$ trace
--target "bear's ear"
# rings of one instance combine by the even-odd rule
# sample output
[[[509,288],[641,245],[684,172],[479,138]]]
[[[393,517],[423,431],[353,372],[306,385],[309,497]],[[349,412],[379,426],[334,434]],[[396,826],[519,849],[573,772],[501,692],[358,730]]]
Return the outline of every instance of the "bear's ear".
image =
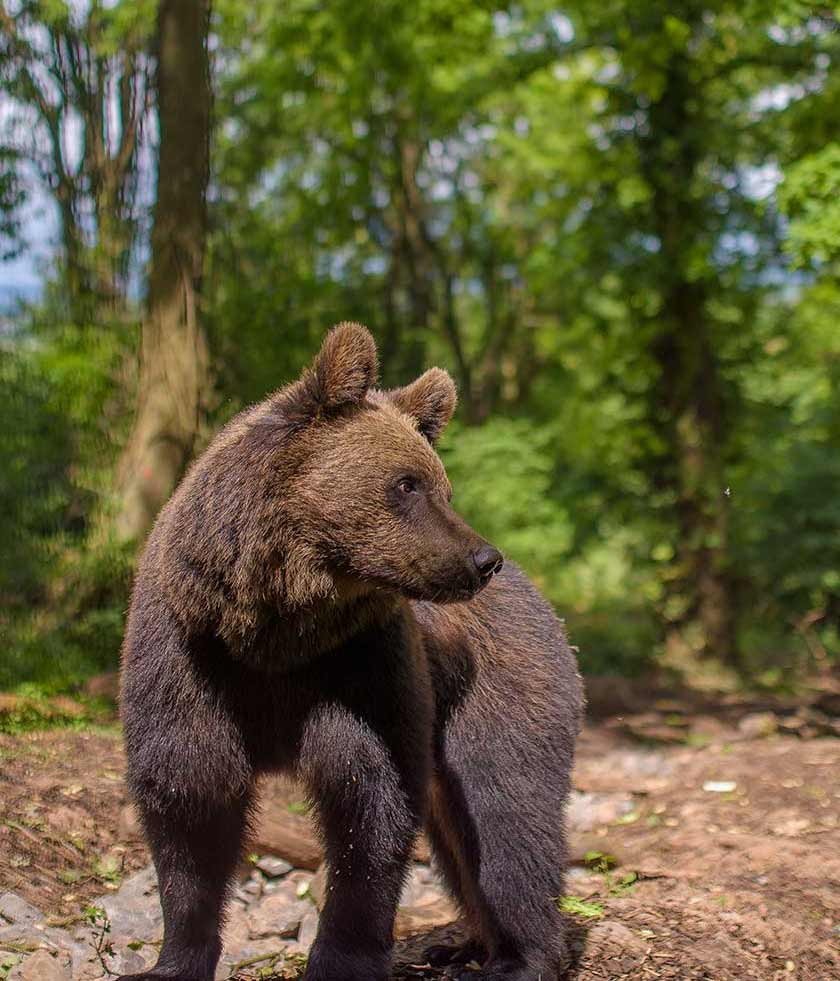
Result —
[[[457,392],[453,380],[445,370],[438,368],[431,368],[410,385],[388,392],[389,399],[401,410],[417,421],[419,431],[430,443],[434,444],[451,418],[457,404]]]
[[[312,365],[303,379],[308,399],[312,401],[314,410],[333,411],[347,405],[360,404],[364,399],[368,390],[375,384],[378,370],[376,346],[372,336],[366,328],[356,323],[346,322],[337,325],[330,331]]]

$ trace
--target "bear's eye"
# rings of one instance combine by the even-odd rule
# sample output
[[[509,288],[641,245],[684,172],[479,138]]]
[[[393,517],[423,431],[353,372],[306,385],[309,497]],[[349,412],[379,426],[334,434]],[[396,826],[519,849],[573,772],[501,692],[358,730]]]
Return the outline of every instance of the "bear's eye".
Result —
[[[403,477],[398,481],[397,486],[398,491],[403,494],[412,494],[418,491],[417,483],[413,478],[407,477]]]

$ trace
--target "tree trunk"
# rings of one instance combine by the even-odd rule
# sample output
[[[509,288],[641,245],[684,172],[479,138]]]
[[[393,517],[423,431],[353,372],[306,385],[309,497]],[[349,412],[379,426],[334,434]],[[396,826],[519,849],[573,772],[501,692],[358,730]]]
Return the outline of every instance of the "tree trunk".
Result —
[[[401,367],[405,377],[414,378],[423,371],[430,319],[434,308],[433,264],[424,217],[424,205],[417,178],[422,149],[416,137],[397,135],[400,175],[400,190],[398,207],[404,267],[407,273],[407,284],[411,324],[405,344]]]
[[[722,381],[708,309],[708,282],[689,274],[691,252],[706,235],[704,204],[689,195],[703,149],[695,145],[694,131],[702,132],[687,109],[696,94],[692,90],[685,61],[677,57],[669,67],[668,82],[661,100],[650,107],[651,128],[643,149],[646,175],[653,191],[653,219],[662,254],[659,276],[662,304],[651,352],[659,368],[658,384],[652,394],[651,419],[661,438],[664,454],[656,464],[657,489],[673,501],[677,539],[673,560],[664,578],[665,596],[662,608],[669,648],[712,656],[730,664],[737,660],[732,602],[726,565],[728,518],[723,468],[726,428],[724,423]]]
[[[207,39],[210,0],[162,0],[158,13],[158,57],[157,80],[159,131],[158,185],[151,245],[152,249],[146,317],[142,328],[137,409],[133,429],[118,470],[121,499],[117,532],[123,539],[141,539],[148,531],[158,511],[172,491],[190,457],[201,422],[209,373],[206,341],[199,317],[199,293],[205,249],[207,220],[206,199],[211,101]]]

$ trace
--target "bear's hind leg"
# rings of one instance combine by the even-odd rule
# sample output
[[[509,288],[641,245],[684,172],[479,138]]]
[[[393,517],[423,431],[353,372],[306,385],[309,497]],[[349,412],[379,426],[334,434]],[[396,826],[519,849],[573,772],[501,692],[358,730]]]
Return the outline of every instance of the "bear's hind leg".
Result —
[[[563,919],[555,905],[564,888],[565,842],[562,813],[568,791],[574,732],[559,719],[555,728],[546,719],[539,725],[510,724],[510,719],[494,718],[486,705],[467,705],[447,727],[436,779],[436,811],[445,828],[446,840],[459,846],[458,864],[464,881],[462,891],[470,919],[474,920],[489,955],[480,972],[463,975],[471,981],[555,981],[568,960]]]
[[[430,806],[426,828],[434,854],[436,867],[461,911],[466,938],[463,943],[434,945],[425,951],[427,962],[434,967],[453,965],[466,965],[473,961],[481,963],[487,958],[487,951],[480,938],[480,928],[476,920],[477,898],[471,895],[471,872],[464,866],[462,855],[463,849],[457,840],[453,841],[453,836],[450,830],[451,820],[447,813],[445,791],[433,779]]]
[[[155,981],[162,978],[171,981],[212,981],[221,952],[221,924],[226,894],[240,856],[250,802],[249,795],[208,812],[197,805],[193,809],[181,807],[169,812],[145,811],[143,819],[158,875],[160,898],[164,920],[164,940],[157,963],[150,972],[125,977],[117,981]]]

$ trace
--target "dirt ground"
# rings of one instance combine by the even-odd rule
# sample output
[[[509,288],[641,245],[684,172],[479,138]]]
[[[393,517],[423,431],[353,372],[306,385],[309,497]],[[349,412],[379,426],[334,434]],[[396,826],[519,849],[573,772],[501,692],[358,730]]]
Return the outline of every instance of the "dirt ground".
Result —
[[[572,833],[572,867],[566,900],[575,960],[569,980],[676,979],[832,981],[840,978],[840,739],[789,721],[794,716],[745,708],[715,714],[677,703],[660,705],[658,710],[589,724],[581,739],[574,784],[590,814],[603,805],[603,822]],[[87,902],[148,862],[147,850],[127,814],[118,727],[108,726],[90,730],[60,729],[0,736],[0,891],[11,890],[43,910],[57,926],[72,922]],[[423,964],[422,948],[458,930],[446,928],[398,946],[395,978],[442,977]]]

